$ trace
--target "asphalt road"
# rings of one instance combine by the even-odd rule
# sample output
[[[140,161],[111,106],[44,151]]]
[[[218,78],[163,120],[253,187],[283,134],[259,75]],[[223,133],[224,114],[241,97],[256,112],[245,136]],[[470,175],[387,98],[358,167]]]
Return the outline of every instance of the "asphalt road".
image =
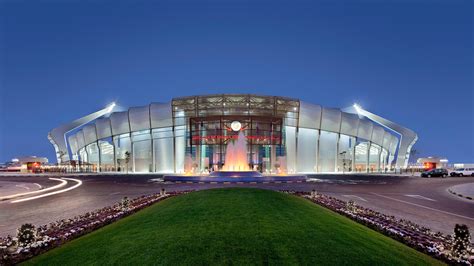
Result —
[[[167,184],[150,180],[160,176],[128,175],[85,176],[73,176],[69,175],[64,177],[79,179],[83,181],[82,185],[66,192],[45,197],[22,202],[14,203],[10,200],[0,201],[0,235],[15,234],[16,229],[22,224],[28,222],[38,225],[46,224],[53,221],[70,218],[74,216],[119,202],[125,195],[132,198],[140,195],[158,192],[162,187],[168,191],[185,190],[193,189],[197,190],[221,187],[256,187],[277,190],[287,190],[310,191],[315,189],[319,192],[337,197],[344,200],[353,200],[358,204],[400,218],[404,218],[444,233],[451,233],[456,223],[466,223],[474,232],[474,202],[455,196],[448,192],[447,188],[454,185],[473,182],[474,178],[470,177],[438,178],[427,179],[416,177],[397,176],[353,175],[320,175],[311,177],[310,181],[305,183],[285,184]],[[27,192],[33,189],[35,183],[45,188],[56,185],[59,181],[49,180],[47,176],[0,176],[0,197],[16,193],[23,188]],[[69,181],[62,189],[69,188],[77,183]]]

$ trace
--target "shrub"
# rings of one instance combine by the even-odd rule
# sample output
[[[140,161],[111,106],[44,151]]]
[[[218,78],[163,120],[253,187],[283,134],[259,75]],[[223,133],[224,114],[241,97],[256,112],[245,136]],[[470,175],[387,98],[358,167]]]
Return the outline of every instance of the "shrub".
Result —
[[[127,196],[123,197],[123,198],[121,202],[121,207],[123,211],[124,211],[128,210],[130,202]]]
[[[469,248],[470,242],[470,235],[469,231],[468,226],[464,224],[460,225],[461,224],[456,224],[454,230],[454,239],[452,249],[452,255],[455,257],[461,257],[467,254],[467,249]]]
[[[18,245],[23,247],[36,241],[36,229],[34,225],[29,223],[26,223],[22,225],[17,229],[17,231]]]

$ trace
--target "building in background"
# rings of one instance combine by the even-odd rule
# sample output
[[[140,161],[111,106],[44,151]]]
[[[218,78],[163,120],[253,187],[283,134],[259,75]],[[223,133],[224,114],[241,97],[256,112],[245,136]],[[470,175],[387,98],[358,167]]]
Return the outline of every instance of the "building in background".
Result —
[[[429,156],[431,157],[419,158],[417,159],[417,163],[422,166],[423,169],[425,170],[429,170],[439,168],[448,168],[448,159],[439,157],[435,157]]]
[[[48,159],[44,157],[30,156],[27,156],[23,157],[13,158],[11,161],[4,164],[0,167],[0,171],[7,172],[12,172],[33,173],[40,172],[43,170],[43,166],[47,165],[48,163]]]
[[[406,169],[411,148],[417,140],[417,135],[411,130],[367,111],[356,105],[346,109],[329,108],[286,97],[243,94],[222,94],[174,98],[169,103],[152,103],[148,105],[130,108],[119,112],[114,104],[94,113],[52,130],[48,136],[56,151],[58,162],[72,161],[78,169],[85,165],[93,171],[102,172],[124,171],[131,172],[181,173],[190,171],[201,172],[220,170],[225,162],[225,151],[228,142],[235,141],[240,131],[244,133],[248,147],[248,160],[250,168],[266,173],[275,173],[277,168],[289,173],[382,172]]]

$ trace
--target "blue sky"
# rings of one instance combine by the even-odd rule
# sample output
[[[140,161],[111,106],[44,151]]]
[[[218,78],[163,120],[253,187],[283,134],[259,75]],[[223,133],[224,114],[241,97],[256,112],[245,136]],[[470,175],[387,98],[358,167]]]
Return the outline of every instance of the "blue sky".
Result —
[[[473,29],[473,1],[325,1],[289,2],[269,1],[173,1],[0,1],[0,163],[20,155],[54,156],[53,148],[47,140],[47,133],[53,128],[99,109],[113,100],[124,106],[145,105],[151,102],[165,102],[176,96],[219,93],[247,93],[288,96],[330,107],[346,107],[356,102],[369,111],[413,129],[419,134],[419,140],[415,147],[422,155],[445,156],[452,162],[474,162]]]

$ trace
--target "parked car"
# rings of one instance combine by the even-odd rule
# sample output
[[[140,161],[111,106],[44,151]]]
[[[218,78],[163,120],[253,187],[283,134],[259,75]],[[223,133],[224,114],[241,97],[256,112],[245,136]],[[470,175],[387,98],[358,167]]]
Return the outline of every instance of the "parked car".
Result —
[[[461,168],[457,169],[455,169],[449,174],[454,177],[455,176],[474,176],[474,168]]]
[[[426,171],[421,173],[421,177],[444,177],[448,176],[448,171],[445,169],[440,168],[438,169],[434,169]]]

